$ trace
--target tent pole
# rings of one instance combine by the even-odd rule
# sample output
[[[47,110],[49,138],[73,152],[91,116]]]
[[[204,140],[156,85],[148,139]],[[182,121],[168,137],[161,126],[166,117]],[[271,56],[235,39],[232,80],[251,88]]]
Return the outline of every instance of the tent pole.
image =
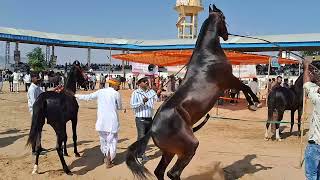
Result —
[[[307,120],[306,109],[306,103],[307,99],[305,89],[303,89],[303,112],[302,117],[300,123],[301,123],[300,136],[300,157],[299,162],[300,168],[302,167],[304,159],[303,152],[304,143],[303,141],[305,121]]]
[[[299,77],[301,74],[301,63],[299,63]]]
[[[271,64],[271,57],[269,57],[268,73],[267,80],[267,86],[266,101],[266,106],[268,102],[268,96],[269,92],[268,91],[269,87],[269,83],[268,83],[270,78],[270,74]]]
[[[112,51],[110,47],[109,54],[109,74],[108,72],[109,76],[109,79],[111,74],[111,70],[112,64],[111,66],[112,61],[111,63],[112,56],[111,58],[112,55],[112,52],[110,51]]]

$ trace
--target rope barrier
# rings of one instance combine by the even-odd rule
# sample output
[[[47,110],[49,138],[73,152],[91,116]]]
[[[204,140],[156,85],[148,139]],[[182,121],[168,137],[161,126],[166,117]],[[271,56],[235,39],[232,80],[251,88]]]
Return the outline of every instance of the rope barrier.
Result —
[[[287,121],[275,121],[259,120],[251,120],[245,119],[231,118],[215,116],[210,116],[210,118],[215,119],[220,119],[233,121],[237,121],[252,122],[270,123],[271,124],[291,124],[291,122]],[[296,124],[303,124],[301,123],[293,123]]]

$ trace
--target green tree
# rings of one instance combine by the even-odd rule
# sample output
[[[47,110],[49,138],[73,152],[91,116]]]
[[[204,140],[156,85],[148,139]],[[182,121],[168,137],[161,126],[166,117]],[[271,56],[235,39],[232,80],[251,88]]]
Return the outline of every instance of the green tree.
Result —
[[[320,55],[320,51],[302,51],[301,53],[303,57],[308,56],[316,56]]]
[[[45,69],[46,67],[46,65],[45,56],[40,47],[37,47],[32,50],[32,51],[27,54],[28,59],[28,63],[33,70],[36,71],[41,71]]]

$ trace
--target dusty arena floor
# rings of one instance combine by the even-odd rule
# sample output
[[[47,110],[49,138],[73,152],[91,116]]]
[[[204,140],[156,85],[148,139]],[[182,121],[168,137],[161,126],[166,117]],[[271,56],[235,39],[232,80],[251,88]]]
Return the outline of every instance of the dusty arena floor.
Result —
[[[133,179],[133,176],[124,163],[127,147],[136,140],[136,132],[133,112],[129,110],[125,113],[121,110],[120,115],[121,128],[120,130],[117,156],[115,160],[116,166],[110,169],[105,168],[99,146],[99,140],[98,135],[95,131],[96,109],[96,102],[80,102],[80,108],[78,126],[78,149],[82,157],[78,158],[74,157],[72,139],[71,122],[68,122],[68,151],[70,156],[65,158],[67,163],[73,174],[72,176],[65,175],[62,170],[60,161],[55,150],[56,137],[52,128],[48,124],[44,126],[42,146],[51,150],[45,155],[40,157],[39,166],[39,174],[31,175],[33,164],[33,158],[29,149],[25,148],[27,137],[31,122],[31,118],[27,108],[27,99],[25,91],[17,94],[9,93],[5,83],[4,94],[0,94],[0,179],[6,180],[15,179],[108,179]],[[265,124],[253,121],[265,120],[267,115],[266,106],[253,113],[247,109],[244,101],[234,106],[226,104],[219,111],[219,115],[248,120],[244,121],[216,120],[212,119],[200,130],[196,134],[200,144],[193,159],[182,174],[182,179],[193,180],[221,179],[218,172],[225,174],[226,179],[264,180],[304,180],[304,168],[299,168],[300,152],[300,139],[296,136],[289,136],[289,124],[283,124],[283,142],[277,142],[273,140],[264,141],[264,130]],[[160,159],[161,153],[150,141],[147,153],[151,160],[145,164],[152,173]],[[120,90],[124,107],[128,107],[131,91],[127,90]],[[289,120],[289,112],[286,112],[284,119]],[[211,115],[215,115],[216,109],[211,110]],[[297,131],[296,125],[293,131]],[[89,93],[82,91],[78,93]],[[172,167],[172,162],[168,168]]]

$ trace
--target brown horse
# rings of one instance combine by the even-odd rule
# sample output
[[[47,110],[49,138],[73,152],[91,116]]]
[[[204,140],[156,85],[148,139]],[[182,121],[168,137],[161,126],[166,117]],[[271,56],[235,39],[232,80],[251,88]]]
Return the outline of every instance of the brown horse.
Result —
[[[167,167],[174,155],[178,155],[178,160],[167,174],[170,179],[179,179],[183,170],[189,163],[193,157],[199,144],[199,142],[193,133],[193,125],[197,122],[208,112],[212,109],[222,91],[232,88],[246,90],[241,82],[232,73],[232,67],[227,58],[220,44],[220,36],[226,41],[229,34],[227,30],[223,13],[213,5],[213,8],[209,7],[209,16],[203,24],[192,55],[185,78],[178,90],[159,108],[153,120],[152,128],[143,138],[129,146],[126,161],[127,165],[133,173],[135,177],[142,178],[147,178],[146,174],[150,175],[150,172],[137,160],[137,154],[147,145],[149,137],[151,136],[156,146],[158,146],[162,152],[162,157],[157,167],[154,172],[158,179],[164,179],[164,174]]]

